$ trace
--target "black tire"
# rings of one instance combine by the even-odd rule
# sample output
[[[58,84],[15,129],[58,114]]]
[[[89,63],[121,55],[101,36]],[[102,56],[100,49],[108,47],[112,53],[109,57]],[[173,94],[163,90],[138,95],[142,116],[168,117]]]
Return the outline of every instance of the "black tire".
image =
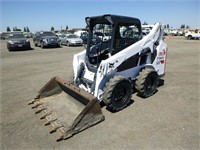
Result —
[[[135,88],[137,91],[139,96],[142,96],[140,97],[146,98],[151,96],[157,91],[158,81],[158,76],[154,69],[148,68],[144,68],[139,74],[136,78],[135,87]]]
[[[61,44],[58,44],[57,47],[60,48],[61,46]]]
[[[37,47],[38,45],[38,44],[34,42],[34,46]]]
[[[30,50],[31,50],[31,47],[30,42],[27,49]]]
[[[127,106],[130,102],[130,101],[132,94],[133,89],[131,81],[121,76],[115,76],[115,77],[110,79],[106,84],[105,89],[104,87],[103,101],[109,110],[113,112],[116,112],[123,109],[123,108],[127,107]]]
[[[192,39],[192,36],[190,35],[189,34],[188,39]]]

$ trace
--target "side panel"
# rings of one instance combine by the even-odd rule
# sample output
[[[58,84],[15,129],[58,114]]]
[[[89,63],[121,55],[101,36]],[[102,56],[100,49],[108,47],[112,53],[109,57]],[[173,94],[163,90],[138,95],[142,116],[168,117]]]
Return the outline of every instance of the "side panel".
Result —
[[[117,71],[115,75],[120,75],[126,78],[131,78],[131,80],[134,80],[138,75],[140,71],[143,66],[136,66],[136,67],[128,69],[123,71],[118,72]]]
[[[153,63],[153,65],[159,76],[161,76],[165,74],[166,63],[167,53],[167,48],[168,50],[166,43],[165,44],[162,40],[159,45],[157,47],[157,55]]]
[[[74,75],[74,79],[77,78],[78,71],[80,70],[81,63],[85,61],[85,58],[86,50],[83,51],[79,53],[74,55],[73,62],[73,67]]]

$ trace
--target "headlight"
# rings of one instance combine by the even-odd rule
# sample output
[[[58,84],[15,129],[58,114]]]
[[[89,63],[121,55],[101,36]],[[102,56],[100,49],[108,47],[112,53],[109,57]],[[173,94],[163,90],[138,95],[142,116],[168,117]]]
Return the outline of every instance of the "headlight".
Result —
[[[28,38],[27,40],[26,38],[26,42],[29,42]]]
[[[48,43],[48,40],[47,39],[43,39],[43,42]]]
[[[9,40],[8,43],[13,44],[14,44],[14,42]]]

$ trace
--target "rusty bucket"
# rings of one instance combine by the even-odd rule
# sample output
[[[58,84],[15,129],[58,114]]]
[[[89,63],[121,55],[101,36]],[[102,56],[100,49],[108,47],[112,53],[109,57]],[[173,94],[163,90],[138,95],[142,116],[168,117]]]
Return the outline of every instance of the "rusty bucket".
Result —
[[[59,134],[57,141],[64,140],[62,139],[67,139],[80,132],[90,127],[99,123],[105,119],[101,109],[100,103],[97,98],[85,91],[85,90],[81,89],[72,83],[64,80],[58,77],[54,77],[41,89],[36,97],[29,103],[35,111],[36,114],[41,114],[40,119],[46,120],[45,125],[51,126],[50,133],[54,133],[54,132]]]

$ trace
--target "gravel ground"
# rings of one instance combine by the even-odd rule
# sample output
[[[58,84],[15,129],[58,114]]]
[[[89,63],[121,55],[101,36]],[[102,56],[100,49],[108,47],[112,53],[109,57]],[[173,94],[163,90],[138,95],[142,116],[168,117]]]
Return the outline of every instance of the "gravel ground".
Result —
[[[34,47],[32,42],[32,50],[24,51],[9,52],[6,48],[6,41],[0,41],[1,62],[0,60],[1,70],[1,91],[1,109],[1,116],[0,120],[1,128],[1,150],[7,150],[18,149],[22,150],[37,149],[83,149],[87,150],[102,149],[113,149],[120,150],[124,149],[137,150],[153,150],[157,149],[168,150],[196,150],[200,149],[200,123],[199,119],[200,107],[199,102],[200,88],[199,90],[200,80],[199,76],[200,70],[200,40],[188,40],[183,37],[173,37],[165,40],[169,48],[168,52],[167,69],[166,75],[164,78],[165,84],[159,88],[156,94],[149,98],[143,99],[134,94],[132,98],[134,102],[122,111],[113,114],[103,107],[102,110],[105,117],[105,121],[76,135],[72,138],[56,143],[54,134],[49,134],[48,130],[34,113],[27,104],[30,100],[36,96],[41,87],[54,76],[58,76],[67,80],[72,69],[72,64],[73,54],[81,51],[84,47],[67,47],[42,49],[38,47]]]

